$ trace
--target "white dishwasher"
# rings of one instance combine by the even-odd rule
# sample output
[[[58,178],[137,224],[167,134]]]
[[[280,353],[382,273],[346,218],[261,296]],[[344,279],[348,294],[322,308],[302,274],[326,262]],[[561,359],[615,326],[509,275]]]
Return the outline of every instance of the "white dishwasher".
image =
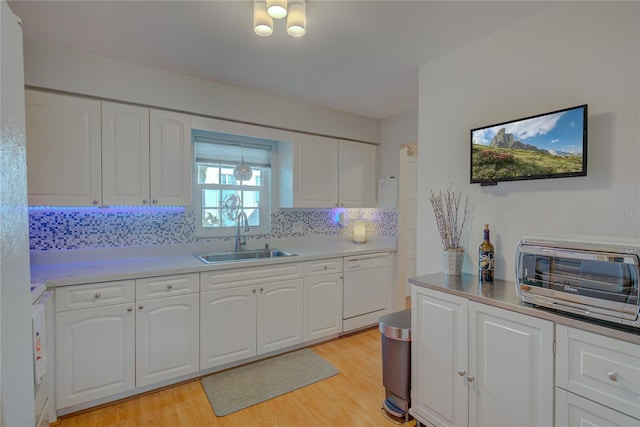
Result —
[[[388,262],[388,252],[354,256],[344,258],[343,308],[343,332],[369,326],[377,323],[381,315],[385,314],[388,305],[389,285]]]

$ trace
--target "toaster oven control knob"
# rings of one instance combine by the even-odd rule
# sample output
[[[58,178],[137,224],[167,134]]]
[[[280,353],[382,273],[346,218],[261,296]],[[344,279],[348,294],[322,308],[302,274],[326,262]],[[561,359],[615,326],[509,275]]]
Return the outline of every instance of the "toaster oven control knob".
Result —
[[[608,375],[608,377],[611,381],[616,382],[618,381],[618,373],[614,372],[609,372]]]

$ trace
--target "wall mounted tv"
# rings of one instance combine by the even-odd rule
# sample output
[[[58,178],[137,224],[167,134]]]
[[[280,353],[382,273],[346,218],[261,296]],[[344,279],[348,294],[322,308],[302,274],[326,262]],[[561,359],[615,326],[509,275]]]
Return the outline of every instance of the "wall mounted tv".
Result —
[[[470,182],[485,185],[495,185],[501,181],[510,181],[579,176],[587,176],[587,104],[520,119],[470,130],[471,141]]]

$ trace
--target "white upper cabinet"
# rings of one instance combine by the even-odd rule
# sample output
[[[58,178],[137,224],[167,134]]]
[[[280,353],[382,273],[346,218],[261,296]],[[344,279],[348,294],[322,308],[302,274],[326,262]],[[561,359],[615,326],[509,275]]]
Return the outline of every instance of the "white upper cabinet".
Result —
[[[103,206],[114,205],[147,206],[160,205],[189,206],[191,202],[191,170],[192,166],[191,119],[189,115],[131,105],[57,94],[27,90],[27,147],[29,204],[33,206]]]
[[[339,149],[339,203],[340,207],[376,207],[377,203],[377,185],[378,167],[377,146],[369,144],[340,140]]]
[[[26,128],[29,206],[93,206],[101,204],[101,110],[100,101],[79,97],[26,90]]]
[[[280,207],[317,208],[350,207],[376,207],[377,176],[378,162],[376,145],[347,141],[314,135],[294,134],[293,143],[283,143],[279,145],[280,159]]]
[[[151,204],[182,206],[191,206],[191,174],[193,159],[191,137],[191,119],[189,115],[167,111],[150,109],[150,194]]]
[[[149,108],[108,102],[102,102],[102,137],[103,205],[149,205]]]

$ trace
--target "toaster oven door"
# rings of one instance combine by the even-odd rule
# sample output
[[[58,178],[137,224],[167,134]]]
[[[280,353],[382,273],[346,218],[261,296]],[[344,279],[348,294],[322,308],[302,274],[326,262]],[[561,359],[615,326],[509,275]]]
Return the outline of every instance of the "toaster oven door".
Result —
[[[572,307],[587,307],[587,311],[601,311],[613,316],[621,316],[629,320],[637,320],[639,301],[639,263],[638,256],[634,254],[586,251],[541,247],[525,247],[519,251],[517,269],[518,291],[522,300],[556,308],[557,303],[567,303]]]

